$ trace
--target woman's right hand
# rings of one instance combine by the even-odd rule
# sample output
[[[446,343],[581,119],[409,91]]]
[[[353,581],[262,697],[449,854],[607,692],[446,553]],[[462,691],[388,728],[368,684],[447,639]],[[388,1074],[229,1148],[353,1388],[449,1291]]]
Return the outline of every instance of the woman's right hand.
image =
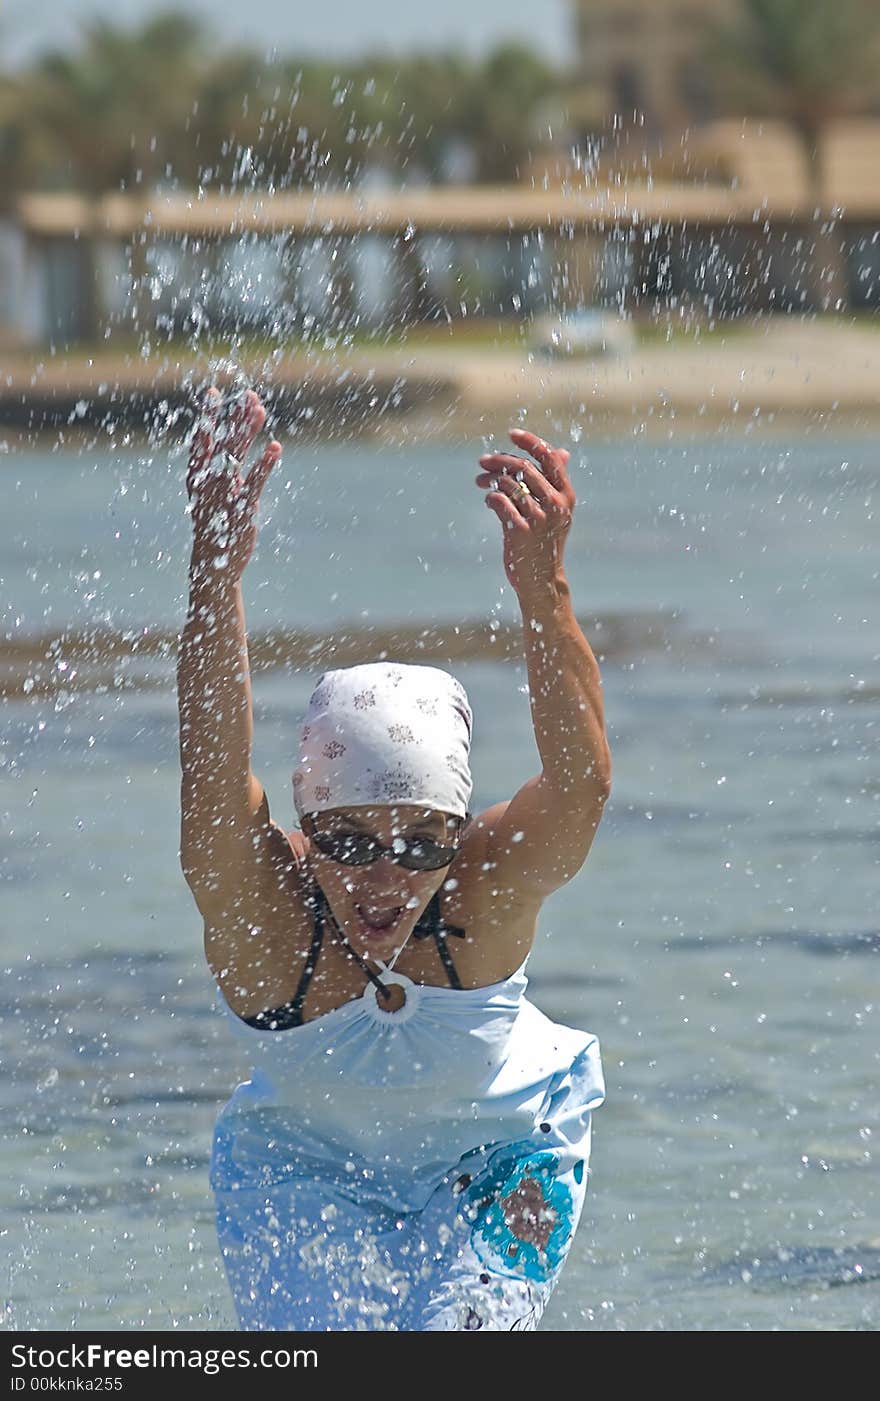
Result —
[[[213,386],[206,395],[201,419],[193,440],[187,476],[187,488],[193,525],[193,564],[198,574],[239,581],[253,551],[257,534],[256,516],[260,495],[270,472],[281,456],[281,445],[272,439],[245,479],[242,474],[245,457],[265,421],[266,411],[256,393],[250,390],[231,409],[227,423],[218,429],[222,397]]]

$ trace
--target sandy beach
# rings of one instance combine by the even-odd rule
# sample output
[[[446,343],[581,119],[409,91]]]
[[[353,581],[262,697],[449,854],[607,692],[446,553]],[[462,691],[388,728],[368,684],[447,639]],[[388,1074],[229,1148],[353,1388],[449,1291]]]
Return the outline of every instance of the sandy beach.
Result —
[[[235,371],[274,396],[280,422],[322,433],[329,428],[406,438],[485,431],[505,419],[586,429],[597,424],[649,432],[658,425],[792,420],[868,426],[879,420],[880,334],[870,321],[779,316],[722,324],[709,333],[675,331],[666,342],[660,327],[623,357],[551,359],[508,339],[492,344],[456,334],[344,349],[243,352],[234,359]],[[208,377],[225,378],[206,353],[158,349],[147,358],[110,348],[93,352],[7,353],[0,388],[0,426],[19,433],[63,428],[134,425],[163,411],[172,423]]]

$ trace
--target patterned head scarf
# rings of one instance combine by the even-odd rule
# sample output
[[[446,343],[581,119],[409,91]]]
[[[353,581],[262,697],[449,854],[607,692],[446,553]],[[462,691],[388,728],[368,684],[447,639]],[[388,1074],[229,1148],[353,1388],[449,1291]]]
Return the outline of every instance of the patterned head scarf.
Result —
[[[447,672],[430,666],[383,662],[366,664],[325,672],[312,695],[300,735],[298,765],[293,777],[294,801],[299,816],[342,806],[388,806],[395,803],[413,804],[465,817],[473,785],[468,761],[473,717],[464,687]]]

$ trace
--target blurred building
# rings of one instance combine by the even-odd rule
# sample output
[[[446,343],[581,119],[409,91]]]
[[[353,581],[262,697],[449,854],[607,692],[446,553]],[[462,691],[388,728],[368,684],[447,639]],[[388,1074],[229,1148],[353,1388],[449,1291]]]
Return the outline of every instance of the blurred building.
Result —
[[[817,231],[803,154],[787,125],[738,122],[708,124],[716,167],[709,179],[669,181],[638,179],[586,185],[437,188],[380,192],[254,192],[192,200],[187,194],[109,195],[96,202],[68,192],[20,197],[17,223],[0,224],[0,341],[61,344],[123,326],[170,336],[254,332],[280,342],[321,332],[394,330],[406,325],[484,317],[522,319],[547,312],[613,306],[626,316],[736,316],[748,312],[801,312],[822,308],[812,275]],[[842,260],[842,305],[880,307],[880,192],[868,173],[877,166],[880,125],[866,121],[831,124],[824,137],[834,178],[827,194],[846,210],[836,228]]]
[[[826,121],[816,143],[823,183],[818,193],[805,144],[795,125],[779,116],[720,115],[705,56],[714,33],[735,23],[743,0],[571,0],[577,48],[569,70],[534,129],[531,166],[510,186],[476,185],[474,143],[456,137],[447,148],[440,185],[409,173],[405,188],[378,164],[357,187],[331,168],[314,190],[305,177],[301,188],[194,198],[176,187],[90,199],[73,192],[24,194],[0,227],[0,343],[95,339],[114,326],[153,327],[170,336],[248,329],[280,339],[325,329],[394,330],[407,324],[488,316],[521,319],[549,311],[615,306],[623,315],[734,316],[746,313],[880,307],[880,127],[876,114],[842,113]]]
[[[734,17],[738,0],[574,0],[578,79],[587,93],[597,124],[606,127],[614,121],[643,126],[647,135],[660,136],[713,116],[712,96],[701,55],[713,27]]]

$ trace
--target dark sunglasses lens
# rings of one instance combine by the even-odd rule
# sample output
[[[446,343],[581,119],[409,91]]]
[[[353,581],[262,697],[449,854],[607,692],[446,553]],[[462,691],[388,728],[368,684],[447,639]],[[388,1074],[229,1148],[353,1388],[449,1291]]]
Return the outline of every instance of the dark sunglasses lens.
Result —
[[[322,853],[339,863],[356,866],[369,864],[377,859],[380,853],[380,849],[375,841],[367,835],[347,835],[315,834],[315,841]]]
[[[431,840],[424,840],[408,843],[405,850],[396,858],[402,866],[408,869],[419,871],[439,869],[451,863],[455,854],[455,849],[437,843]]]
[[[377,860],[385,849],[369,834],[351,834],[339,835],[315,832],[314,842],[322,853],[338,863],[355,866],[367,865]],[[430,839],[420,839],[409,842],[399,842],[400,851],[393,849],[388,853],[392,859],[406,869],[417,871],[435,870],[451,864],[456,852],[456,848],[440,844]]]

